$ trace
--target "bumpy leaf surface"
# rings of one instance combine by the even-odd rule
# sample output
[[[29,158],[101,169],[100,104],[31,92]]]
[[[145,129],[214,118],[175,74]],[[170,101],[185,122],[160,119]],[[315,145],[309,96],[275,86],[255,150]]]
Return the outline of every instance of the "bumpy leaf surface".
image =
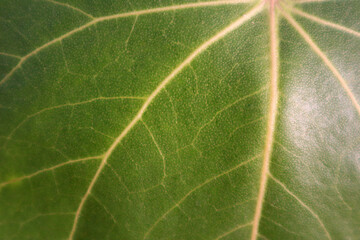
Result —
[[[55,0],[0,0],[0,240],[150,239],[261,239],[265,240],[288,239],[360,239],[360,0],[211,0],[207,1],[185,0]]]

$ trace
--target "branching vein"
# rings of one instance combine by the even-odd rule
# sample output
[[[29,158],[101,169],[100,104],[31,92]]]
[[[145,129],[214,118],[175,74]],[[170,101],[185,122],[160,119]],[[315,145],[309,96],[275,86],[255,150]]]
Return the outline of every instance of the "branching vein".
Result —
[[[66,107],[71,107],[92,103],[97,101],[114,100],[127,99],[144,100],[147,98],[143,97],[123,96],[118,96],[120,97],[101,97],[93,98],[88,100],[72,103],[68,103],[50,107],[44,108],[36,112],[29,115],[16,126],[10,133],[7,137],[7,139],[4,144],[4,147],[7,143],[19,128],[31,119],[45,112]]]
[[[284,184],[272,175],[270,173],[268,174],[271,179],[278,184],[290,195],[300,203],[303,207],[309,211],[318,222],[321,227],[324,231],[328,239],[332,239],[324,224],[318,215],[308,206],[299,198],[286,187],[285,184]]]
[[[83,30],[100,22],[121,18],[129,17],[162,12],[172,11],[184,9],[188,9],[202,7],[210,7],[224,5],[232,5],[251,2],[254,0],[223,0],[219,1],[200,2],[169,6],[165,7],[155,8],[143,10],[129,12],[112,15],[101,17],[95,18],[91,21],[60,36],[52,40],[37,48],[31,52],[21,58],[19,62],[0,82],[0,86],[6,82],[22,65],[26,60],[35,55],[39,52],[48,47],[70,36]]]
[[[265,86],[254,92],[245,96],[243,96],[235,101],[227,105],[223,108],[216,112],[212,118],[207,122],[199,128],[194,138],[193,139],[192,143],[195,143],[201,132],[204,128],[212,123],[219,115],[225,111],[238,103],[243,101],[251,97],[263,92],[268,89],[268,86]]]
[[[69,8],[86,16],[92,19],[94,19],[94,17],[88,13],[87,13],[80,9],[69,4],[60,2],[53,0],[46,0],[44,1],[48,2],[58,5]]]
[[[259,155],[248,160],[243,162],[232,168],[217,175],[206,180],[191,190],[182,198],[177,202],[154,222],[154,223],[146,232],[143,239],[147,239],[155,227],[164,219],[176,208],[180,206],[186,199],[196,191],[213,181],[223,176],[228,174],[241,167],[260,157]]]
[[[138,122],[142,117],[148,107],[156,97],[166,86],[172,80],[199,55],[206,50],[210,46],[230,33],[259,13],[260,13],[263,8],[263,3],[257,5],[248,12],[212,37],[201,45],[194,51],[178,66],[165,78],[151,94],[147,99],[139,111],[132,120],[119,135],[106,152],[85,194],[82,198],[78,207],[75,217],[72,229],[69,236],[68,240],[72,240],[74,236],[77,226],[83,207],[95,184],[109,158],[115,149],[121,141],[128,133]]]
[[[351,101],[353,106],[354,106],[360,116],[360,105],[358,101],[344,78],[342,77],[340,73],[328,58],[321,50],[304,29],[297,23],[295,19],[284,11],[282,11],[283,16],[287,19],[289,23],[293,26],[309,45],[318,56],[322,59],[325,64],[329,69],[335,76],[341,85],[344,89]]]

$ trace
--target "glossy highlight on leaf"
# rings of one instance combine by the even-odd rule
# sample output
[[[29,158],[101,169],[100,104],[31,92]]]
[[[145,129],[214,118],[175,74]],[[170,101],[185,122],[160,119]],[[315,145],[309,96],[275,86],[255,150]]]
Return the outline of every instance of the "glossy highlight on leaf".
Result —
[[[216,0],[197,1],[187,0],[142,1],[122,0],[101,1],[79,0],[0,0],[0,239],[14,240],[35,239],[74,240],[87,239],[247,239],[252,240],[299,239],[360,239],[360,2],[356,0]]]

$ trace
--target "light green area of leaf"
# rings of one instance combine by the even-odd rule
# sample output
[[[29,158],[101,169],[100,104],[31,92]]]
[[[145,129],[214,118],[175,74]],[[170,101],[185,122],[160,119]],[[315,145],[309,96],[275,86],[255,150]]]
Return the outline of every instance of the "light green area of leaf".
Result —
[[[141,1],[125,0],[0,0],[0,239],[8,240],[147,239],[259,239],[266,240],[289,239],[360,239],[360,40],[360,2],[356,0],[271,0],[267,1],[227,0],[190,1],[186,0]]]

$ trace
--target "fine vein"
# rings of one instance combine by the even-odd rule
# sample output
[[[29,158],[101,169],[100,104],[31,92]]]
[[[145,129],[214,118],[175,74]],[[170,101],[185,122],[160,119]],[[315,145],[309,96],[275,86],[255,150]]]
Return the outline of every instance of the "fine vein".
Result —
[[[87,13],[80,9],[69,4],[60,2],[53,0],[46,0],[44,1],[48,2],[61,6],[69,8],[86,16],[92,19],[94,19],[94,17],[88,13]]]
[[[132,16],[136,16],[155,13],[171,11],[193,8],[204,7],[209,7],[223,5],[232,5],[251,2],[253,0],[224,0],[220,1],[200,2],[194,3],[190,3],[186,4],[155,8],[135,11],[123,13],[101,17],[95,18],[91,21],[60,36],[52,40],[37,48],[31,52],[21,58],[17,65],[0,81],[0,86],[6,82],[15,72],[16,70],[20,68],[25,61],[29,58],[33,56],[42,50],[58,42],[60,42],[64,39],[74,34],[83,30],[100,22],[119,18],[123,18]]]
[[[269,217],[263,215],[262,218],[267,221],[281,228],[287,232],[294,235],[299,235],[299,234],[290,230],[281,224],[274,220]]]
[[[297,23],[295,19],[284,11],[282,11],[283,16],[287,19],[289,23],[293,26],[309,45],[318,56],[322,59],[325,64],[335,76],[340,83],[341,85],[344,89],[351,101],[353,106],[355,107],[359,115],[360,115],[360,105],[358,101],[355,97],[352,91],[348,85],[346,81],[328,58],[317,45],[312,39],[306,31]]]
[[[190,195],[199,189],[203,187],[213,181],[225,175],[226,175],[243,166],[258,158],[259,158],[259,156],[255,156],[255,157],[243,162],[232,168],[228,170],[210,178],[206,180],[202,183],[195,187],[191,190],[182,198],[177,202],[155,221],[146,232],[143,239],[147,239],[155,227],[164,219],[176,208],[180,206]]]
[[[163,179],[166,178],[167,174],[166,173],[166,161],[165,156],[162,152],[160,147],[156,140],[154,135],[147,124],[144,122],[146,121],[142,121],[143,125],[144,125],[153,141],[153,142],[155,145],[162,159],[163,163]]]
[[[17,55],[12,54],[3,52],[0,52],[0,55],[11,57],[19,59],[21,59],[21,57]]]
[[[191,63],[194,58],[195,58],[203,52],[214,43],[221,39],[231,32],[256,15],[263,9],[263,3],[257,5],[248,12],[212,37],[201,45],[194,51],[178,66],[165,78],[151,94],[147,99],[137,114],[127,126],[120,134],[105,153],[103,158],[86,192],[82,198],[78,207],[75,217],[72,229],[69,236],[68,240],[72,240],[74,236],[80,215],[84,205],[104,167],[106,165],[107,161],[117,146],[121,141],[127,134],[136,124],[142,117],[144,113],[153,100],[165,87],[171,80],[187,66]]]
[[[85,104],[92,103],[98,101],[113,100],[130,99],[141,100],[145,100],[146,98],[145,97],[127,96],[117,96],[113,97],[98,97],[87,100],[81,101],[80,102],[68,103],[58,105],[50,107],[44,108],[38,111],[27,116],[13,129],[11,131],[7,137],[7,139],[4,144],[5,147],[7,143],[19,128],[31,119],[45,112],[66,107],[72,107]]]
[[[307,3],[322,2],[327,2],[332,0],[298,0],[294,2],[297,4]]]
[[[278,39],[277,18],[275,10],[275,0],[271,0],[269,8],[270,24],[270,54],[271,58],[270,75],[270,98],[269,107],[266,139],[265,144],[265,148],[261,173],[260,184],[256,207],[255,209],[254,222],[251,236],[251,240],[257,240],[259,226],[262,212],[263,204],[265,196],[268,177],[269,169],[270,162],[274,139],[274,133],[276,125],[276,119],[278,104],[279,93],[278,90],[279,55],[278,46]]]
[[[243,101],[258,94],[263,92],[268,89],[268,86],[265,86],[256,91],[245,96],[243,96],[231,103],[227,105],[215,113],[213,117],[207,122],[200,127],[197,132],[195,136],[192,141],[194,143],[195,143],[201,132],[205,127],[210,125],[217,117],[225,111],[238,103]]]
[[[0,183],[0,189],[7,185],[24,180],[25,179],[29,179],[42,173],[55,170],[56,169],[62,167],[66,165],[75,163],[80,162],[82,162],[90,160],[100,159],[103,157],[101,156],[97,156],[93,157],[89,157],[72,160],[67,161],[56,165],[51,167],[40,170],[28,175],[26,175],[16,178],[10,180],[5,182]]]
[[[308,206],[299,198],[293,193],[279,180],[269,173],[270,174],[268,174],[271,179],[282,187],[285,191],[299,202],[303,207],[309,211],[318,222],[321,227],[325,233],[328,239],[332,239],[324,224],[318,215]]]
[[[248,223],[239,225],[225,233],[217,237],[215,240],[219,240],[232,233],[238,230],[249,226],[253,224],[252,222]]]

